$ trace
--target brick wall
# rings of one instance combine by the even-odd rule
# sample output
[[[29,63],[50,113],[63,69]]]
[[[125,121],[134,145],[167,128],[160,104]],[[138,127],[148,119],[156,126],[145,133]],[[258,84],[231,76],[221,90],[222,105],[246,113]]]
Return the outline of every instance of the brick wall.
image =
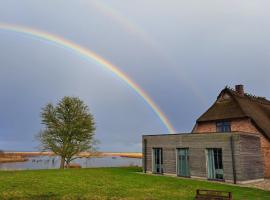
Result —
[[[253,125],[249,119],[236,119],[231,121],[231,130],[234,132],[243,132],[254,133],[258,133],[259,135],[259,131]],[[202,122],[198,124],[197,124],[193,131],[193,132],[200,133],[211,133],[216,132],[216,122]]]
[[[260,134],[260,133],[252,123],[250,120],[251,119],[236,119],[232,121],[231,122],[231,130],[234,131],[244,132]]]
[[[264,171],[265,177],[270,178],[270,143],[257,129],[252,123],[250,119],[236,119],[231,121],[231,130],[234,132],[242,132],[258,134],[261,138],[261,144],[262,152],[264,159]],[[216,122],[201,122],[196,125],[193,131],[193,132],[198,133],[211,133],[216,132]]]
[[[264,166],[265,172],[264,170],[265,177],[270,178],[270,142],[263,136],[261,136],[261,143],[262,149],[264,160]]]
[[[205,123],[200,123],[196,125],[193,131],[193,132],[198,133],[212,133],[216,132],[216,123],[214,122],[203,122]]]

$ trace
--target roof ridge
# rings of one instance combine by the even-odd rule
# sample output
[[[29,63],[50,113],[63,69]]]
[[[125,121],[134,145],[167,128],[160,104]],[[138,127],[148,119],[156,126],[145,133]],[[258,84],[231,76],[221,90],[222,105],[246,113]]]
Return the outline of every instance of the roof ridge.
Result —
[[[239,95],[234,89],[227,86],[224,88],[230,90],[233,94],[233,95],[237,96],[241,98],[245,97],[250,100],[258,103],[270,105],[270,102],[266,97],[258,96],[248,93],[244,93],[244,96]]]

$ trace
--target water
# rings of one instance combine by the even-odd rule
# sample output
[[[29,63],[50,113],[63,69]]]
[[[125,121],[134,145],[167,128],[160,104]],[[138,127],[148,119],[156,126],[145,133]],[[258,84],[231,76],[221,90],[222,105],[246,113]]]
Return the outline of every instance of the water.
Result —
[[[114,167],[135,166],[142,166],[142,160],[137,158],[131,158],[119,157],[115,156],[117,157],[99,157],[83,158],[79,158],[71,162],[73,163],[80,164],[83,168],[104,167]],[[28,157],[28,161],[23,162],[5,163],[0,163],[0,170],[15,170],[36,169],[54,169],[59,168],[60,164],[60,158],[56,156],[39,156],[35,157]]]

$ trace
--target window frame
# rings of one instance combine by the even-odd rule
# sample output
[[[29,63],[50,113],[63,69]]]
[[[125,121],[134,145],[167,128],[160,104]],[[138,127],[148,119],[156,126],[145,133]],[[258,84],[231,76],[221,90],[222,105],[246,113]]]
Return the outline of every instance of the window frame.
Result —
[[[155,174],[161,174],[161,176],[164,172],[163,164],[164,160],[163,148],[161,147],[153,147],[152,150],[152,173]],[[156,151],[158,150],[160,154],[158,159],[160,159],[159,162],[160,168],[160,172],[156,172],[155,168],[155,164],[157,163],[155,163],[157,158],[155,156],[155,151]]]
[[[190,178],[191,177],[190,170],[190,151],[189,147],[182,147],[180,148],[176,148],[176,175],[180,177]],[[187,164],[186,162],[188,169],[188,175],[186,176],[180,175],[180,173],[178,173],[180,161],[179,163],[179,156],[178,158],[180,150],[185,150],[187,154],[186,153],[187,158],[186,156],[187,160],[186,159]]]
[[[216,121],[216,132],[225,133],[231,132],[231,121]]]
[[[206,166],[207,180],[217,181],[224,182],[225,180],[224,168],[223,153],[223,149],[221,148],[206,148],[205,150],[206,162]],[[211,151],[213,152],[213,156],[214,162],[212,163],[214,168],[215,168],[214,171],[218,167],[223,170],[222,177],[223,178],[218,178],[216,177],[217,173],[215,173],[215,177],[214,178],[210,178],[209,175],[209,151]],[[217,164],[216,161],[218,162],[218,166],[215,164]],[[216,157],[217,159],[217,160],[215,159]],[[218,159],[219,157],[220,159],[220,160]],[[219,167],[223,167],[221,168]]]

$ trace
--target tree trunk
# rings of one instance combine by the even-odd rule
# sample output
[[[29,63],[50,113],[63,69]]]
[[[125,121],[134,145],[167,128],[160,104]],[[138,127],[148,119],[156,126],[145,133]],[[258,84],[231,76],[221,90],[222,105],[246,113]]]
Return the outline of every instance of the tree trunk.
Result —
[[[69,162],[66,162],[66,166],[64,167],[69,168]]]
[[[66,168],[69,168],[70,166],[70,162],[71,162],[69,158],[67,158],[66,161]]]
[[[60,169],[64,169],[65,165],[65,158],[63,157],[61,157],[61,160]]]

